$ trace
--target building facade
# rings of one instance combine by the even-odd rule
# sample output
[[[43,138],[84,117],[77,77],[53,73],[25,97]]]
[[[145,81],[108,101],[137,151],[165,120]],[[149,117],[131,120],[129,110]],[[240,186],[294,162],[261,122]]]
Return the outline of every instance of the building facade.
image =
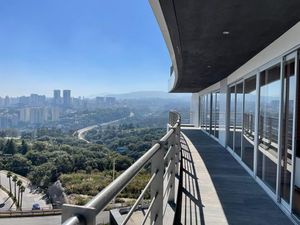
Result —
[[[253,1],[249,2],[227,1],[192,1],[188,2],[174,1],[155,1],[149,0],[158,21],[172,60],[172,71],[169,82],[169,88],[171,92],[187,92],[192,93],[191,107],[191,123],[224,146],[241,165],[245,168],[286,214],[295,221],[300,222],[300,95],[299,61],[300,43],[300,3],[296,1],[265,1],[261,2]]]
[[[61,91],[59,90],[54,90],[53,93],[53,105],[57,106],[61,104]]]
[[[286,40],[297,34],[297,40],[300,34],[300,24],[298,24],[226,78],[197,93],[193,93],[191,111],[192,123],[214,138],[227,148],[232,154],[270,195],[275,200],[288,212],[300,218],[300,143],[299,120],[300,110],[298,106],[299,96],[299,45],[293,46],[291,42],[290,48],[285,47]],[[282,48],[274,51],[275,46],[282,46]]]
[[[63,90],[63,106],[66,107],[70,107],[71,105],[71,90]]]

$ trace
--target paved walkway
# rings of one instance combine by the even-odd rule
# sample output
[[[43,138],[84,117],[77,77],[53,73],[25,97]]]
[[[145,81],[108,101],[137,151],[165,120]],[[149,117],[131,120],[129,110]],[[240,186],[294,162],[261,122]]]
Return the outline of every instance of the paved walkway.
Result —
[[[183,180],[181,216],[181,224],[222,225],[228,224],[233,225],[291,225],[293,224],[264,191],[231,155],[227,150],[214,140],[199,130],[187,129],[183,131],[187,138],[182,140],[183,154],[182,152],[183,160]]]

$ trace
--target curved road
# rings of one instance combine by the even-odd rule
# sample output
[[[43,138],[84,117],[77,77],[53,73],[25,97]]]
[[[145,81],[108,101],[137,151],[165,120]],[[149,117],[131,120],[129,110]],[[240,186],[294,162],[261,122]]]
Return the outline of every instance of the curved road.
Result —
[[[18,177],[18,179],[22,180],[25,191],[23,194],[23,200],[22,209],[25,210],[31,210],[32,206],[35,202],[39,204],[41,208],[47,209],[52,208],[51,204],[47,204],[44,198],[43,194],[33,191],[30,186],[30,181],[26,178],[16,174]],[[0,173],[0,181],[2,186],[9,190],[9,181],[7,177],[6,178],[7,172],[8,171],[1,170]],[[2,209],[6,210],[8,205],[12,205],[10,201],[7,201],[5,205]],[[14,182],[11,182],[12,187],[12,191],[14,194]],[[18,192],[18,187],[16,187],[16,192]],[[2,195],[2,199],[6,197]]]
[[[73,136],[77,135],[78,139],[85,141],[86,143],[90,143],[89,141],[85,139],[85,136],[87,132],[93,129],[98,127],[110,125],[116,123],[129,117],[133,117],[134,115],[134,114],[132,111],[129,116],[125,117],[115,120],[103,123],[102,123],[99,125],[94,125],[83,128],[78,130],[73,133]]]

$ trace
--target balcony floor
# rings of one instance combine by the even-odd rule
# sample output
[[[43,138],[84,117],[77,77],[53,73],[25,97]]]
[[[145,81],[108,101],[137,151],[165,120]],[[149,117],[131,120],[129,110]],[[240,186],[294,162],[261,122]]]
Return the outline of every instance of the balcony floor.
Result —
[[[182,154],[183,158],[182,165],[182,176],[181,207],[181,224],[222,225],[228,224],[235,225],[245,225],[249,224],[270,225],[286,225],[293,224],[290,220],[279,208],[276,204],[224,147],[200,130],[190,129],[183,129],[185,140],[181,139],[182,145]]]

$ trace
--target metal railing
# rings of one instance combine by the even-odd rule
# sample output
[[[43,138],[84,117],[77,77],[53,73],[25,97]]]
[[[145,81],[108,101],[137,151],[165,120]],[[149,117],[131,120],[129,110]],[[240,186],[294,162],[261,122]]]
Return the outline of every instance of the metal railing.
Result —
[[[103,190],[84,206],[64,204],[62,210],[62,219],[63,225],[96,225],[96,217],[130,182],[145,166],[146,164],[151,163],[151,175],[150,179],[133,205],[123,221],[122,225],[126,224],[133,214],[142,200],[146,192],[150,189],[150,193],[151,197],[149,206],[141,224],[145,224],[150,219],[150,224],[161,225],[163,224],[163,206],[169,203],[175,203],[176,194],[175,191],[175,174],[180,175],[179,166],[181,148],[180,145],[180,129],[181,119],[179,114],[175,112],[169,112],[169,118],[168,131],[160,140],[159,142],[155,144],[139,159]]]

